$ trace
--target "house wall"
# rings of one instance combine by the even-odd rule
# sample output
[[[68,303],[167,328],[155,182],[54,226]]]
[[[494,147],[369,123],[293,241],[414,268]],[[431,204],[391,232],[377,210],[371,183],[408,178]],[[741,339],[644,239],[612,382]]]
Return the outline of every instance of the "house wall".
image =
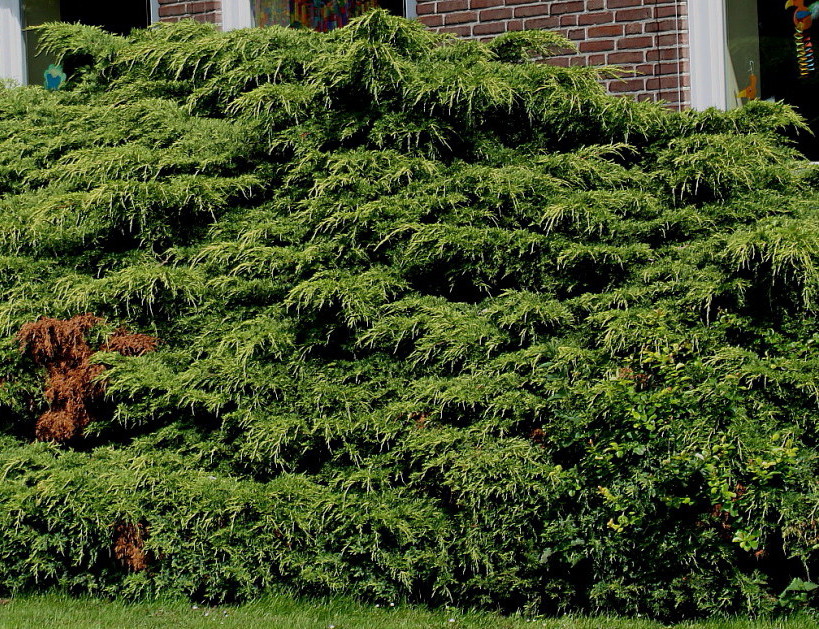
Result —
[[[213,23],[219,25],[222,23],[222,0],[198,0],[194,1],[178,0],[159,0],[159,20],[165,22],[173,22],[187,18],[192,18],[199,21]],[[224,0],[227,2],[237,0]]]
[[[549,62],[564,65],[619,65],[630,73],[619,80],[606,80],[607,88],[614,93],[626,95],[642,100],[665,100],[679,109],[691,105],[689,73],[687,0],[417,0],[417,19],[433,30],[471,38],[487,39],[507,31],[544,29],[560,31],[576,44],[578,52],[554,58]],[[162,21],[175,21],[184,17],[221,24],[221,0],[194,1],[160,0],[159,14]],[[241,0],[222,0],[226,2],[237,2]]]
[[[633,96],[641,100],[664,100],[680,108],[690,105],[687,6],[685,0],[418,0],[417,11],[419,20],[434,30],[452,33],[462,37],[487,38],[507,31],[545,29],[561,32],[576,44],[580,53],[555,58],[552,62],[562,65],[591,65],[614,64],[629,70],[633,75],[606,82],[610,92]]]

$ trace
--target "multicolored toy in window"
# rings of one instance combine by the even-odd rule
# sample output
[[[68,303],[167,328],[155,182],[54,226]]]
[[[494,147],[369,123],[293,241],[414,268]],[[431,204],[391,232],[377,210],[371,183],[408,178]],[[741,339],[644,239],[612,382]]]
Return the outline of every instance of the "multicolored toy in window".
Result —
[[[805,77],[810,76],[815,70],[815,57],[812,40],[808,32],[812,26],[814,20],[819,19],[819,1],[806,5],[804,0],[787,0],[785,9],[794,8],[794,22],[796,29],[794,36],[800,76]]]
[[[290,0],[255,0],[253,7],[255,15],[255,26],[290,26]]]
[[[345,26],[351,18],[359,16],[369,10],[379,6],[378,0],[255,0],[254,7],[257,26],[266,26],[277,25],[308,28],[321,32],[327,32]]]
[[[58,90],[63,86],[67,79],[67,76],[60,65],[50,64],[44,74],[44,81],[43,85],[47,90],[54,91]]]

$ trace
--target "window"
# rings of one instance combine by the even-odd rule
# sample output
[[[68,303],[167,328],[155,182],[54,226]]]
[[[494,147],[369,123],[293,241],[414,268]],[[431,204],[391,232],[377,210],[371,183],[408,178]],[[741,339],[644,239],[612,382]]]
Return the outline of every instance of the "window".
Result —
[[[43,84],[45,72],[53,61],[46,56],[36,54],[38,46],[37,34],[24,30],[28,27],[51,21],[79,22],[85,24],[99,26],[113,33],[126,34],[134,28],[143,28],[156,21],[158,13],[158,0],[122,0],[116,3],[109,0],[0,0],[0,78],[6,78],[22,83]]]
[[[21,28],[21,9],[19,0],[0,0],[0,79],[10,80],[19,84],[25,81],[24,73],[25,69],[23,35]]]
[[[223,7],[223,26],[226,30],[251,26],[270,26],[275,25],[299,28],[309,28],[321,32],[325,32],[345,26],[352,18],[360,15],[373,8],[381,7],[396,15],[415,18],[415,0],[249,0],[249,5],[239,2],[225,0]]]
[[[815,134],[819,131],[819,79],[814,55],[819,54],[819,2],[796,0],[783,2],[727,0],[728,55],[737,80],[728,95],[782,101],[792,104],[806,120]],[[814,137],[802,133],[798,138],[800,147],[811,159],[819,159],[819,141]],[[743,17],[743,4],[746,12]],[[738,99],[736,105],[742,104]]]
[[[783,101],[793,105],[808,122],[815,134],[819,134],[819,67],[815,60],[819,52],[819,0],[722,0],[690,0],[692,104],[697,108],[712,106],[723,108],[735,108],[755,99]],[[797,137],[800,148],[812,159],[819,159],[819,135],[810,136],[804,133]]]

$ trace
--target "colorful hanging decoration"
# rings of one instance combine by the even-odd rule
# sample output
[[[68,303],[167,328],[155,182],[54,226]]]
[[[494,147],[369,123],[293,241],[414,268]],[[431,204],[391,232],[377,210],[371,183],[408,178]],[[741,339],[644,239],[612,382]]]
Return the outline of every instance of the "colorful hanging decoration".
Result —
[[[737,98],[741,98],[751,100],[757,100],[757,92],[758,78],[756,74],[749,74],[749,82],[747,86],[742,90],[737,93]]]
[[[349,20],[379,6],[377,0],[255,0],[254,9],[257,26],[268,26],[277,25],[308,28],[320,32],[327,32],[347,25]]]
[[[255,0],[254,4],[255,22],[256,26],[272,26],[276,25],[283,26],[289,26],[291,21],[290,18],[291,11],[290,6],[290,0]]]
[[[756,100],[758,96],[758,75],[755,73],[754,62],[750,60],[749,65],[749,70],[748,85],[737,93],[737,98],[752,100]]]
[[[807,6],[804,0],[787,0],[785,9],[794,8],[794,15],[796,52],[800,76],[807,77],[815,71],[815,56],[811,37],[808,32],[812,26],[814,20],[819,19],[819,0]]]
[[[66,81],[67,77],[61,66],[54,64],[50,64],[44,74],[44,84],[45,89],[52,91],[60,89]]]
[[[351,19],[379,6],[377,0],[291,0],[291,26],[300,26],[321,32],[327,32],[345,26]]]

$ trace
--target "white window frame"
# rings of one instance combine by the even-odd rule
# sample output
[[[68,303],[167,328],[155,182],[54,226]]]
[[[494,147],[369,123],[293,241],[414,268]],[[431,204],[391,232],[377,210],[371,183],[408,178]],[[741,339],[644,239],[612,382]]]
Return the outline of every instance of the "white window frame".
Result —
[[[6,79],[18,84],[25,84],[27,75],[25,41],[22,29],[22,21],[21,0],[0,0],[0,80]],[[150,4],[145,6],[150,12],[150,24],[159,22],[159,0],[147,0]]]
[[[244,28],[250,28],[254,26],[253,19],[252,0],[222,0],[222,27],[224,31],[227,31]],[[417,17],[416,0],[404,0],[404,5],[405,15],[407,19],[414,19]]]
[[[727,32],[724,0],[688,0],[689,50],[691,105],[693,109],[701,110],[712,107],[727,109],[726,76],[727,50]]]
[[[0,79],[10,80],[19,85],[25,83],[26,71],[25,52],[23,35],[21,26],[22,22],[20,0],[0,0]]]

